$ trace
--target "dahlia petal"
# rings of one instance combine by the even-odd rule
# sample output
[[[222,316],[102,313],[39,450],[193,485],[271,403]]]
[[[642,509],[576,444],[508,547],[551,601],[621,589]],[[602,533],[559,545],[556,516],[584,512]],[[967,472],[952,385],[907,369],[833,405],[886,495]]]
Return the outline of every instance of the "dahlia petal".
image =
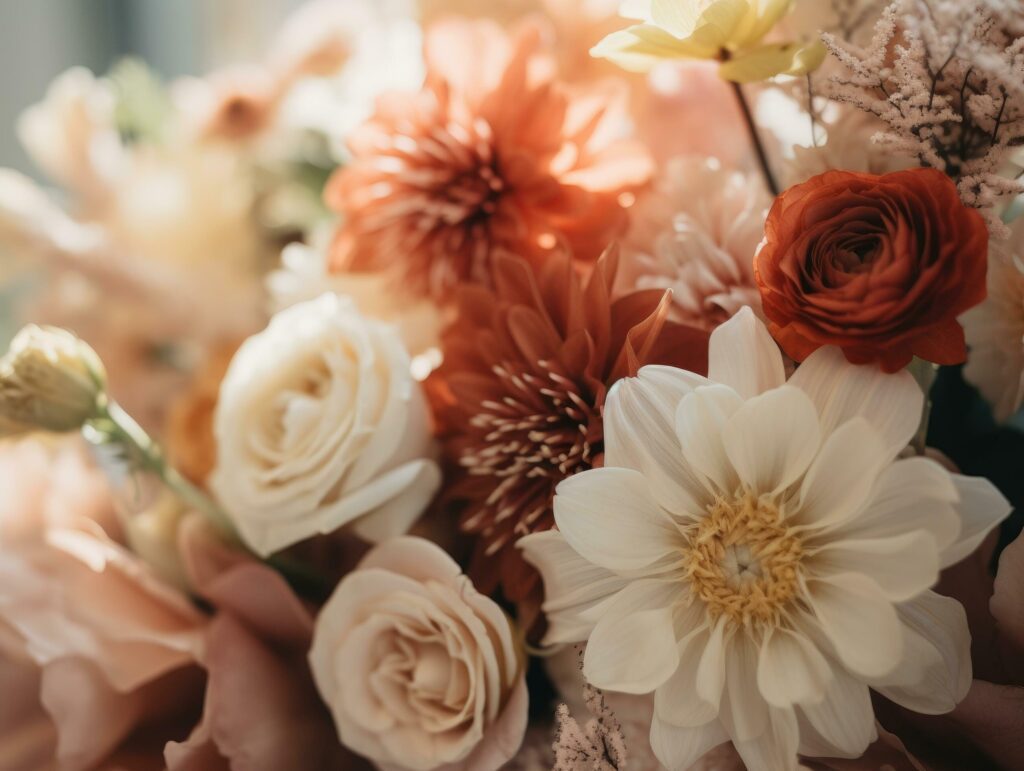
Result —
[[[905,371],[888,374],[871,365],[859,366],[850,364],[839,349],[832,347],[822,347],[811,354],[798,368],[789,380],[789,384],[800,388],[811,398],[818,410],[823,434],[828,435],[834,432],[838,426],[854,417],[863,417],[871,423],[884,439],[889,459],[894,458],[909,442],[919,427],[923,406],[923,395],[912,375]]]
[[[689,471],[675,431],[675,414],[683,397],[698,387],[710,384],[706,378],[686,371],[667,366],[652,365],[641,368],[636,378],[624,378],[616,382],[607,394],[604,417],[605,466],[635,469],[643,474],[650,492],[662,507],[676,516],[689,517],[704,511],[701,501],[706,494],[703,484]]]
[[[902,627],[894,607],[874,581],[864,576],[855,574],[842,574],[809,582],[808,601],[821,628],[834,647],[839,658],[850,670],[865,677],[881,677],[892,672],[899,665],[904,649]]]
[[[718,709],[725,684],[727,664],[726,657],[732,632],[726,638],[726,633],[728,626],[724,618],[720,618],[718,622],[713,628],[709,640],[701,657],[696,679],[696,693],[699,698]]]
[[[731,417],[723,432],[723,438],[726,451],[742,482],[750,487],[755,494],[778,493],[800,478],[808,468],[818,451],[820,436],[817,414],[811,401],[800,390],[784,385],[747,400]]]
[[[970,655],[971,638],[964,609],[958,601],[928,591],[911,601],[897,606],[899,618],[904,627],[904,636],[907,642],[902,665],[889,676],[871,683],[872,687],[887,698],[915,712],[926,714],[943,714],[952,710],[966,695],[972,680],[972,667]]]
[[[691,633],[679,643],[679,665],[670,678],[655,691],[654,710],[657,717],[674,726],[700,726],[715,718],[718,712],[718,697],[713,704],[703,699],[696,691],[699,667],[708,650],[710,631],[705,627]]]
[[[832,575],[851,573],[867,576],[875,582],[890,601],[901,602],[912,599],[936,584],[939,574],[939,554],[933,537],[926,532],[917,531],[880,539],[832,541],[812,555],[809,566],[814,575],[825,577]]]
[[[679,591],[673,582],[637,581],[620,591],[608,605],[589,638],[584,658],[583,676],[598,688],[637,694],[649,693],[668,680],[679,666],[678,647],[673,625],[673,609],[668,603]]]
[[[752,739],[737,739],[734,735],[733,743],[748,771],[779,771],[783,769],[796,769],[798,765],[796,756],[799,740],[797,720],[792,709],[787,710],[772,708],[768,710],[768,723],[763,731]]]
[[[727,321],[716,328],[710,338],[708,377],[711,381],[730,386],[745,400],[786,383],[785,370],[779,349],[764,325],[755,315],[749,306],[745,306]]]
[[[729,737],[719,720],[713,720],[703,725],[695,727],[682,727],[669,724],[655,716],[651,723],[650,744],[656,758],[668,771],[684,771],[689,768],[713,748],[728,741]]]
[[[825,439],[801,484],[795,521],[817,528],[829,528],[853,518],[866,504],[885,461],[885,449],[877,432],[866,420],[858,417],[844,423]]]
[[[826,693],[832,679],[831,668],[825,658],[812,643],[802,635],[784,628],[777,628],[767,633],[761,647],[757,670],[757,683],[761,694],[770,705],[781,708],[789,707],[798,702],[815,702],[821,700]]]
[[[957,540],[942,553],[942,567],[947,567],[962,560],[978,547],[987,534],[1007,517],[1012,509],[1011,504],[988,479],[980,477],[969,477],[953,473],[952,480],[959,494],[959,500],[955,507],[960,517],[961,529]]]
[[[799,705],[796,710],[799,727],[801,754],[817,757],[857,758],[863,754],[870,743],[877,738],[873,707],[871,703],[869,687],[838,667],[834,671],[824,698],[816,703],[804,703]]]
[[[592,611],[597,611],[619,591],[626,586],[626,580],[603,568],[592,564],[578,554],[558,531],[547,531],[522,537],[517,543],[527,561],[537,569],[544,581],[545,599],[542,608],[547,617],[548,629],[543,641],[544,645],[582,641],[586,639],[596,622]]]
[[[729,419],[744,402],[729,386],[719,385],[701,386],[683,398],[678,407],[675,418],[676,431],[684,458],[691,468],[710,481],[712,492],[731,493],[736,489],[738,479],[726,452],[722,438],[723,430]]]
[[[734,742],[754,740],[768,730],[770,721],[770,707],[753,684],[757,682],[758,657],[759,653],[758,646],[743,633],[732,636],[727,645],[726,656],[726,682],[720,716],[727,731]]]
[[[632,469],[605,467],[581,472],[562,481],[557,487],[554,502],[554,516],[559,529],[573,549],[590,562],[616,572],[637,571],[652,565],[675,551],[681,538],[677,527],[651,496],[644,476]]]
[[[832,532],[832,538],[885,538],[918,530],[927,532],[933,536],[941,552],[954,542],[960,529],[960,522],[953,505],[959,498],[949,473],[933,460],[921,457],[898,460],[884,468],[877,478],[872,499],[860,514]]]

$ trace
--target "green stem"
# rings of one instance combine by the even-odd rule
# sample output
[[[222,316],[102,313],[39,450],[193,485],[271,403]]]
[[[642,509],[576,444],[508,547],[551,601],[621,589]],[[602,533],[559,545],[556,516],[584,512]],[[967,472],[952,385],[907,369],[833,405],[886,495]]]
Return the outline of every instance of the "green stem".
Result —
[[[938,372],[938,366],[932,363],[915,357],[907,369],[913,376],[923,391],[924,397],[921,417],[918,429],[911,441],[911,446],[919,457],[926,454],[926,443],[931,407],[930,391]]]
[[[161,449],[146,433],[136,421],[115,402],[109,401],[100,410],[99,414],[87,424],[102,442],[113,442],[119,444],[128,454],[134,468],[154,473],[184,503],[202,514],[226,536],[234,541],[238,541],[238,535],[228,517],[210,497],[180,474],[177,470],[167,463]]]
[[[762,141],[751,110],[740,84],[735,82],[730,83],[739,105],[767,187],[773,196],[779,196],[780,189],[771,169],[766,150]]]

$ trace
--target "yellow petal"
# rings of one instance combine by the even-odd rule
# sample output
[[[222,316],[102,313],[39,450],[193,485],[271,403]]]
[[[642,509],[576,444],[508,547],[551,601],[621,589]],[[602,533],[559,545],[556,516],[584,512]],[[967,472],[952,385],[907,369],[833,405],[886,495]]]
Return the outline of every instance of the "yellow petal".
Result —
[[[712,58],[712,54],[706,49],[676,38],[658,27],[648,24],[638,25],[610,34],[590,50],[591,55],[600,58],[606,58],[627,70],[640,72],[648,70],[660,61],[671,59],[695,59]]]
[[[638,20],[646,22],[651,22],[652,18],[652,0],[623,0],[618,10],[618,15],[627,19]]]
[[[692,37],[695,43],[702,46],[712,47],[716,50],[735,47],[736,41],[743,31],[752,12],[752,7],[748,0],[717,0],[703,11],[697,24],[697,28]]]
[[[741,44],[742,48],[758,44],[775,26],[779,21],[791,11],[793,4],[793,0],[753,0],[758,7],[753,15],[756,20],[745,40]]]
[[[650,0],[651,13],[650,21],[679,39],[684,39],[690,36],[697,28],[702,15],[702,3],[698,0]]]
[[[761,81],[781,74],[798,75],[807,73],[819,66],[825,55],[825,48],[818,40],[808,44],[790,43],[764,45],[736,54],[734,58],[722,64],[719,69],[719,76],[730,81],[742,83]]]

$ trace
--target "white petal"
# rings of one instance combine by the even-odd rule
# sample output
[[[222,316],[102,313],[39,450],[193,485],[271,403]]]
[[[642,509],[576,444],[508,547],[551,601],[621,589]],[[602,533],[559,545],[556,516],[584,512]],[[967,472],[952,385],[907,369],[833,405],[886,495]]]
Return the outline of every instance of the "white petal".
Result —
[[[947,567],[963,559],[976,549],[987,534],[1008,516],[1013,507],[989,480],[979,477],[970,477],[954,474],[951,477],[959,495],[959,500],[955,507],[960,516],[961,528],[957,541],[946,549],[942,556],[942,567]]]
[[[607,396],[604,415],[605,467],[631,468],[640,471],[646,479],[652,495],[665,509],[678,516],[686,517],[703,511],[703,499],[706,494],[703,486],[689,470],[683,456],[675,428],[676,411],[683,397],[699,386],[710,384],[705,378],[677,368],[653,365],[640,368],[636,378],[622,378],[613,385]]]
[[[700,661],[696,681],[696,693],[701,699],[715,707],[717,712],[719,706],[726,678],[728,648],[732,633],[724,618],[720,618],[712,630],[710,638]]]
[[[809,563],[812,574],[822,577],[846,573],[859,574],[873,579],[890,601],[899,602],[910,600],[937,583],[939,572],[939,554],[934,538],[926,532],[917,531],[880,539],[836,541],[823,547],[810,557]]]
[[[934,537],[941,551],[955,540],[960,527],[959,518],[951,505],[959,499],[949,473],[933,460],[921,457],[915,457],[896,461],[883,470],[877,480],[871,500],[863,512],[832,533],[833,538],[884,538],[899,534],[921,530],[928,532]]]
[[[669,724],[655,716],[652,722],[650,736],[650,744],[657,760],[669,771],[686,771],[704,755],[715,747],[730,739],[719,721],[715,720],[699,727],[680,727]]]
[[[716,328],[712,333],[709,345],[709,380],[729,386],[745,399],[749,399],[785,383],[785,372],[781,354],[778,347],[765,327],[749,307],[744,307],[730,319]]]
[[[237,523],[240,531],[249,546],[261,556],[266,556],[316,534],[329,534],[363,517],[370,520],[363,525],[362,531],[369,540],[404,533],[430,502],[441,483],[440,469],[433,460],[419,459],[399,466],[384,473],[338,500],[318,508],[304,516],[275,520],[238,519]]]
[[[855,673],[868,677],[881,677],[891,672],[900,662],[903,651],[902,628],[894,607],[874,581],[861,575],[845,574],[809,582],[809,603],[817,620],[843,663]]]
[[[806,471],[817,452],[820,442],[817,413],[809,399],[800,390],[784,385],[746,401],[732,416],[725,428],[723,438],[727,453],[742,482],[750,486],[756,494],[777,493],[796,481]]]
[[[904,634],[906,641],[904,660],[900,667],[887,677],[871,684],[875,689],[891,700],[915,712],[926,714],[942,714],[948,712],[967,695],[972,679],[972,667],[970,655],[971,639],[965,611],[956,600],[929,591],[912,601],[898,606],[897,611],[901,621],[905,626]]]
[[[719,717],[734,742],[752,740],[762,735],[769,727],[769,706],[760,693],[757,687],[758,646],[741,631],[731,638],[726,655],[726,685]]]
[[[660,604],[676,593],[677,589],[669,582],[639,581],[626,586],[608,605],[589,638],[584,658],[584,675],[595,687],[627,693],[639,694],[652,692],[674,673],[679,664],[672,606]]]
[[[858,416],[866,419],[878,430],[886,445],[888,457],[892,458],[909,443],[920,423],[923,406],[923,395],[912,375],[905,371],[887,375],[874,365],[857,366],[849,363],[838,349],[830,346],[821,348],[810,355],[796,370],[788,383],[807,392],[819,411],[822,432],[827,436],[844,422]]]
[[[809,640],[801,634],[782,628],[768,631],[761,647],[757,671],[757,683],[761,694],[768,703],[777,707],[788,707],[798,702],[815,702],[822,699],[831,681],[831,668],[825,658]]]
[[[797,510],[794,514],[795,522],[821,528],[827,528],[849,520],[866,505],[885,460],[884,447],[877,432],[861,417],[847,422],[825,438],[801,485]]]
[[[796,711],[800,727],[800,753],[815,757],[859,758],[867,747],[877,736],[873,709],[868,687],[851,676],[840,667],[836,667],[824,699],[817,703],[800,705]]]
[[[570,477],[558,484],[554,501],[554,515],[558,527],[572,548],[591,563],[618,572],[635,571],[647,567],[676,552],[681,537],[677,527],[651,496],[645,479],[640,473],[630,469],[606,467],[584,471]]]
[[[799,737],[796,717],[792,709],[784,709],[770,708],[768,715],[768,723],[764,731],[752,739],[738,740],[734,737],[734,745],[748,771],[795,771],[798,767],[797,754]]]
[[[676,726],[701,726],[714,719],[718,712],[718,698],[713,704],[706,701],[696,692],[697,674],[703,657],[707,652],[710,630],[706,627],[694,631],[679,643],[679,665],[671,677],[655,691],[654,714],[666,722]]]
[[[526,561],[534,566],[543,578],[545,599],[542,608],[547,618],[548,628],[543,641],[544,645],[581,641],[588,637],[597,619],[595,615],[612,596],[626,586],[627,581],[606,569],[592,564],[578,554],[558,531],[548,531],[524,536],[517,543]]]
[[[685,459],[691,468],[711,481],[713,492],[732,494],[736,489],[738,479],[725,450],[722,437],[723,430],[729,419],[744,402],[730,387],[722,385],[702,386],[684,397],[680,403],[675,418],[676,431]]]
[[[365,541],[376,544],[407,532],[427,507],[441,485],[441,472],[437,463],[428,459],[419,459],[399,467],[404,474],[412,477],[397,494],[369,513],[355,520],[352,525],[352,531]]]

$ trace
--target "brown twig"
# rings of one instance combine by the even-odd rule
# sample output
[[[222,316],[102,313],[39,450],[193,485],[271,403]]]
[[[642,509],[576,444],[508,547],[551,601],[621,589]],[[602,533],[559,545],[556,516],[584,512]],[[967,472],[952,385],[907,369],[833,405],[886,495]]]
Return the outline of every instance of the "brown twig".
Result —
[[[745,121],[752,144],[755,150],[766,185],[774,197],[779,195],[780,189],[772,172],[765,148],[763,144],[747,100],[739,83],[732,82],[731,85],[738,102]]]

